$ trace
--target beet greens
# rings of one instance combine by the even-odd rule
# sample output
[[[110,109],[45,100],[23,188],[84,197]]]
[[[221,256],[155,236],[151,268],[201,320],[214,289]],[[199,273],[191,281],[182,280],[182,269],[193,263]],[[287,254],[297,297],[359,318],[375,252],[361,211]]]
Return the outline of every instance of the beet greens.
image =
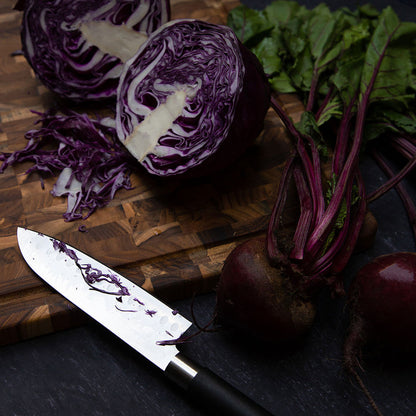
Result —
[[[225,263],[218,287],[218,314],[221,320],[271,339],[293,337],[280,322],[290,322],[290,326],[305,329],[302,318],[286,312],[285,306],[292,312],[291,299],[304,306],[303,310],[312,311],[308,305],[315,294],[324,286],[329,286],[336,292],[343,291],[342,273],[356,247],[368,210],[368,203],[394,186],[415,166],[414,135],[416,125],[414,116],[415,102],[415,57],[406,48],[415,49],[416,23],[401,22],[390,6],[380,13],[369,5],[353,11],[342,9],[332,12],[322,4],[311,10],[290,1],[276,1],[261,11],[240,6],[231,11],[228,22],[240,38],[258,57],[268,75],[270,84],[275,93],[296,93],[306,106],[299,123],[294,123],[280,103],[276,94],[271,99],[272,106],[293,138],[293,153],[287,162],[281,178],[264,245],[268,262],[274,270],[265,265],[263,246],[257,242],[243,244],[243,248],[234,250]],[[360,170],[360,160],[371,146],[379,147],[385,140],[407,158],[408,164],[369,199]],[[245,306],[246,299],[240,296],[232,283],[240,275],[240,284],[249,287],[258,304],[262,295],[272,317],[278,317],[267,320],[267,329],[259,334],[260,324],[253,307],[252,317]],[[285,223],[284,215],[287,195],[294,190],[298,196],[299,206],[295,227]],[[251,271],[243,263],[241,256],[263,266],[264,270]],[[404,201],[409,209],[409,218],[414,221],[414,208],[403,190]],[[256,279],[260,288],[256,293],[252,279]],[[384,122],[387,116],[395,121],[388,124]],[[405,107],[407,112],[405,117],[399,114]],[[275,289],[271,295],[266,287]]]
[[[301,276],[305,284],[313,286],[322,279],[330,281],[338,277],[346,265],[354,249],[367,208],[368,199],[358,164],[364,150],[372,144],[386,140],[408,158],[406,167],[372,196],[371,200],[383,194],[414,168],[416,164],[414,134],[416,130],[415,107],[415,60],[414,56],[416,24],[400,21],[390,6],[380,13],[370,6],[363,6],[354,11],[342,9],[332,12],[323,3],[310,11],[296,2],[276,1],[260,12],[241,5],[230,13],[229,23],[243,42],[256,53],[269,76],[270,83],[276,92],[296,93],[304,102],[306,111],[297,125],[288,116],[276,98],[272,98],[272,105],[294,139],[294,156],[288,162],[281,182],[277,199],[270,221],[267,238],[268,256],[276,264],[286,264],[291,274]],[[286,194],[293,181],[299,198],[300,211],[291,249],[279,246],[279,235]],[[325,164],[331,165],[329,174],[322,178]],[[387,118],[393,119],[390,123],[385,123]]]
[[[277,93],[294,93],[304,102],[305,110],[299,123],[294,123],[280,103],[276,94],[271,99],[272,106],[293,138],[294,150],[283,171],[264,243],[244,243],[232,252],[225,263],[219,286],[218,309],[224,321],[231,322],[240,318],[245,322],[235,325],[256,333],[260,326],[257,315],[248,316],[237,290],[231,286],[233,282],[249,287],[256,304],[266,305],[272,318],[268,319],[266,333],[269,339],[284,341],[293,335],[280,322],[289,322],[291,327],[300,327],[301,319],[291,312],[292,304],[285,310],[281,299],[293,299],[313,316],[309,302],[321,287],[328,285],[335,291],[343,290],[342,273],[356,247],[370,203],[395,187],[403,202],[416,238],[416,206],[409,195],[402,180],[412,172],[416,164],[416,53],[416,23],[401,22],[390,6],[379,12],[368,4],[353,11],[345,8],[331,12],[324,3],[310,10],[293,1],[275,1],[263,10],[252,10],[242,5],[231,11],[228,23],[236,31],[241,41],[257,55],[268,76],[271,87]],[[388,181],[368,195],[360,170],[360,160],[371,155],[387,175]],[[291,231],[284,220],[286,197],[294,188],[300,204],[295,226]],[[249,267],[242,266],[242,259],[249,257],[259,266],[249,277]],[[395,169],[389,158],[398,155],[403,166]],[[345,369],[356,376],[355,367],[346,363]],[[371,397],[358,376],[361,385],[371,402]],[[261,289],[256,292],[254,279]],[[264,244],[268,262],[264,260]]]

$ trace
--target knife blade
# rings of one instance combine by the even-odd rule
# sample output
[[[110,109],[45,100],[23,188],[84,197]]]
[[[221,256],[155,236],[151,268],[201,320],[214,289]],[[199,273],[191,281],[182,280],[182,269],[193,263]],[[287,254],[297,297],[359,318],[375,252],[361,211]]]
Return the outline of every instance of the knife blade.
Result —
[[[23,257],[32,270],[43,280],[72,303],[109,330],[158,367],[172,380],[186,391],[191,399],[207,411],[216,414],[243,416],[266,416],[270,413],[230,384],[206,368],[196,364],[179,353],[176,344],[178,339],[191,327],[192,323],[152,295],[123,276],[81,251],[53,237],[26,228],[18,227],[17,232],[18,245]]]

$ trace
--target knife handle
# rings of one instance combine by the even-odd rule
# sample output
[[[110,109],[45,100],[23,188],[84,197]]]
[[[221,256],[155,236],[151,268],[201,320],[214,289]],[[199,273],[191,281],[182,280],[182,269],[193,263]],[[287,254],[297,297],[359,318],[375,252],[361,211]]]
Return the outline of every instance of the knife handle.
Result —
[[[273,416],[269,412],[207,368],[198,366],[179,354],[177,354],[168,366],[166,370],[167,375],[187,391],[193,400],[201,406],[208,410],[213,414],[219,415],[236,416]]]

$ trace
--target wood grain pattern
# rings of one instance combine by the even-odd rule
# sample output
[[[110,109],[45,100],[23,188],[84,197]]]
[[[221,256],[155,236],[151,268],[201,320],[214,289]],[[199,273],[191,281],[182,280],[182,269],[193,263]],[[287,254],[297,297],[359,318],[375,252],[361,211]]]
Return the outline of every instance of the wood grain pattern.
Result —
[[[86,318],[74,306],[48,288],[30,270],[20,255],[16,238],[16,226],[23,226],[57,237],[81,249],[124,274],[135,282],[166,300],[182,298],[214,288],[224,260],[237,243],[264,232],[275,197],[282,167],[290,149],[290,141],[279,119],[270,111],[266,119],[264,130],[256,142],[240,160],[221,174],[208,178],[187,181],[167,180],[151,177],[139,168],[132,176],[134,190],[118,192],[116,199],[107,207],[98,211],[85,221],[65,222],[62,217],[66,207],[66,199],[55,198],[50,194],[55,178],[47,179],[43,190],[37,175],[25,176],[24,172],[28,165],[23,164],[6,170],[0,177],[0,344],[6,344],[77,325]],[[21,48],[19,30],[21,13],[11,9],[15,1],[3,0],[0,9],[0,152],[21,149],[25,143],[24,135],[38,118],[31,110],[43,111],[50,108],[56,98],[36,78],[23,56],[14,53]],[[189,17],[202,19],[216,23],[224,23],[229,10],[237,5],[237,1],[199,0],[172,0],[172,18]],[[278,97],[294,119],[299,118],[303,106],[292,96]],[[83,233],[78,231],[79,224],[84,224],[89,232]]]

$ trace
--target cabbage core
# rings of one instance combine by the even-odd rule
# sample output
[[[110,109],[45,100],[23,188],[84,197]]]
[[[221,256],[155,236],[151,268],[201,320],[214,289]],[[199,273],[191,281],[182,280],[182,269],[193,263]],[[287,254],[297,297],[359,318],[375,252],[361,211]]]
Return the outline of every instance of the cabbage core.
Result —
[[[222,164],[230,164],[257,135],[261,129],[269,98],[264,75],[260,66],[254,63],[255,58],[245,50],[232,30],[227,27],[191,19],[183,19],[166,23],[151,35],[134,57],[127,62],[120,77],[117,100],[116,125],[118,137],[131,153],[149,172],[160,176],[177,175],[193,170],[203,164],[221,149],[227,153]],[[235,138],[238,142],[230,152],[224,144]],[[241,119],[243,109],[252,115]]]
[[[80,30],[84,39],[91,45],[96,46],[102,53],[117,57],[123,62],[125,62],[133,56],[142,44],[146,41],[148,37],[146,33],[136,31],[126,25],[117,25],[104,21],[90,21],[81,23]]]

